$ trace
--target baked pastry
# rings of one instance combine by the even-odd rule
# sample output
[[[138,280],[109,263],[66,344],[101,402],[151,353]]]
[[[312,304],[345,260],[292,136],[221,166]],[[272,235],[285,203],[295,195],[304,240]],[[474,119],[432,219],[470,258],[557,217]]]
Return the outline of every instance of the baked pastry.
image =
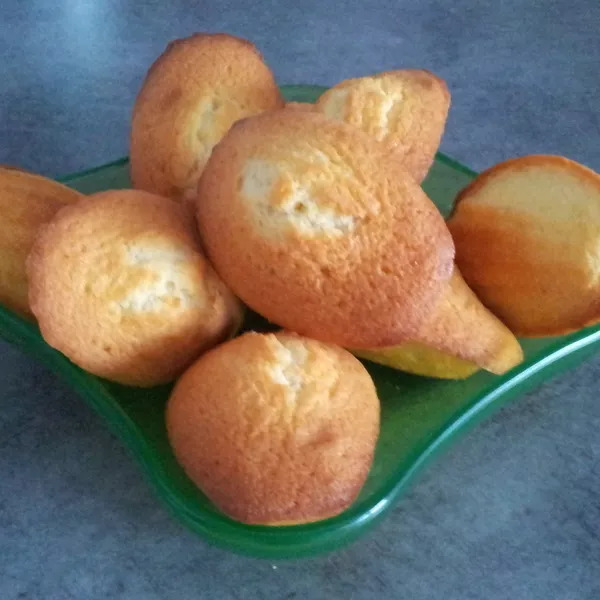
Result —
[[[117,190],[94,194],[60,210],[40,232],[28,259],[29,300],[46,342],[63,353],[75,363],[90,372],[121,383],[139,386],[149,386],[169,381],[176,377],[201,353],[231,335],[241,321],[241,310],[238,302],[217,276],[200,251],[191,219],[185,217],[182,207],[171,200],[136,190]]]
[[[315,105],[316,109],[333,119],[340,120],[359,128],[384,144],[388,150],[397,156],[407,171],[419,182],[423,180],[432,164],[443,134],[450,104],[450,95],[445,81],[426,70],[406,69],[386,72],[375,75],[345,80],[324,92]]]
[[[173,41],[150,68],[134,105],[130,143],[130,172],[133,187],[178,199],[195,194],[197,181],[214,146],[237,119],[283,106],[283,100],[272,74],[254,45],[247,41],[227,34],[196,34],[187,38]]]
[[[467,378],[481,368],[496,374],[504,373],[523,361],[523,351],[518,341],[509,329],[483,305],[461,276],[460,271],[455,267],[453,274],[429,319],[412,341],[397,346],[355,352],[359,357],[419,375],[451,379]]]
[[[285,109],[293,109],[305,111],[314,111],[316,106],[312,103],[302,102],[290,101],[285,104]]]
[[[346,350],[289,333],[261,334],[251,332],[225,343],[202,356],[178,380],[167,405],[166,418],[168,436],[176,457],[188,475],[217,507],[233,519],[251,524],[276,525],[304,523],[334,516],[350,505],[360,491],[369,471],[379,430],[379,403],[373,382],[363,365]]]
[[[83,196],[76,191],[50,179],[14,167],[0,166],[0,212],[3,222],[0,232],[0,303],[24,317],[32,320],[33,316],[29,307],[27,278],[25,263],[39,227],[52,218],[56,211],[62,207],[78,200]]]
[[[485,171],[460,193],[448,224],[457,245],[457,263],[467,282],[486,305],[518,335],[525,336],[560,335],[600,321],[600,175],[576,162],[557,156],[534,155],[508,160]]]
[[[396,161],[381,150],[379,142],[355,128],[313,112],[285,109],[239,121],[215,148],[198,186],[197,215],[203,244],[218,273],[245,303],[274,323],[307,336],[352,348],[389,346],[412,338],[428,317],[451,274],[453,263],[453,243],[441,214],[410,176],[404,176]]]

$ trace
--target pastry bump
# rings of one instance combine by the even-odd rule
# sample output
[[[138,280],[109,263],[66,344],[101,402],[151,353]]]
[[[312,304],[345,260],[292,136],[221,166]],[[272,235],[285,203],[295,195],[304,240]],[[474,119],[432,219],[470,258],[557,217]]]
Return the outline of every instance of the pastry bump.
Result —
[[[93,194],[59,211],[51,221],[40,230],[27,262],[29,281],[29,300],[45,340],[85,370],[105,378],[126,384],[146,387],[170,381],[182,372],[199,354],[231,335],[241,321],[240,304],[218,277],[200,251],[192,221],[181,206],[170,200],[137,190],[119,190]]]
[[[179,379],[167,404],[166,419],[168,436],[176,457],[188,475],[218,508],[233,519],[251,524],[275,525],[304,523],[331,517],[341,512],[353,502],[367,477],[379,431],[379,403],[373,382],[363,365],[346,350],[289,333],[281,332],[274,334],[247,333],[212,350],[195,362]]]

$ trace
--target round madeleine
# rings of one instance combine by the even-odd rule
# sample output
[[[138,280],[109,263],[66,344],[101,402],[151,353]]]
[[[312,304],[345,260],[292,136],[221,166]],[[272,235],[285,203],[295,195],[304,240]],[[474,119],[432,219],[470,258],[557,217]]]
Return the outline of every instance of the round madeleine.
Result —
[[[170,381],[178,375],[201,353],[231,335],[241,320],[240,304],[218,277],[200,251],[192,221],[180,205],[168,199],[136,190],[119,190],[94,194],[60,210],[50,222],[41,229],[27,261],[29,281],[29,300],[44,339],[78,365],[92,373],[121,383],[139,386],[149,386]]]
[[[373,382],[363,365],[346,350],[293,334],[283,332],[275,334],[247,333],[212,350],[195,362],[179,379],[168,402],[166,416],[168,436],[176,457],[188,475],[217,507],[232,518],[250,524],[278,525],[304,523],[334,516],[349,506],[359,493],[370,468],[379,431],[379,403]]]

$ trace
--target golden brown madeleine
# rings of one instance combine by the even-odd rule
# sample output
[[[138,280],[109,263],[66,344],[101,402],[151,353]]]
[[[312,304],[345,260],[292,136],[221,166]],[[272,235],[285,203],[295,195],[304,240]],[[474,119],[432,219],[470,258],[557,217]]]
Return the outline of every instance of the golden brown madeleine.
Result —
[[[271,525],[304,523],[334,516],[349,506],[359,493],[369,471],[379,430],[379,403],[372,380],[360,362],[344,349],[288,333],[267,334],[247,333],[208,352],[193,364],[178,381],[168,402],[166,416],[168,436],[177,459],[189,476],[218,508],[232,518],[246,523]]]
[[[460,379],[469,376],[481,368],[496,374],[502,374],[523,361],[523,354],[520,344],[511,331],[484,306],[465,282],[456,266],[453,275],[430,317],[424,324],[420,332],[410,342],[396,346],[355,352],[358,356],[419,375],[452,379]]]
[[[0,214],[2,218],[2,227],[0,231],[0,303],[23,316],[29,318],[33,317],[29,307],[26,268],[26,260],[39,227],[52,218],[59,209],[80,199],[82,195],[76,191],[50,179],[14,167],[0,166]]]
[[[401,160],[406,169],[419,183],[423,180],[432,164],[443,134],[450,104],[450,94],[444,80],[426,70],[406,69],[380,73],[376,75],[345,80],[325,92],[316,102],[316,108],[327,116],[355,126],[379,140]]]
[[[241,318],[239,303],[220,280],[200,251],[191,219],[186,218],[183,207],[168,199],[136,190],[116,190],[92,195],[62,210],[41,230],[28,259],[29,299],[45,340],[81,367],[97,375],[126,384],[148,386],[169,381],[179,374],[201,353],[229,336],[237,327]]]
[[[253,44],[245,40],[225,34],[195,34],[190,37],[172,42],[150,68],[134,106],[130,142],[130,172],[134,187],[178,199],[189,194],[195,195],[197,181],[214,146],[234,122],[241,118],[283,106],[283,100],[270,70]]]
[[[432,316],[419,333],[417,341],[445,352],[451,355],[474,363],[479,367],[497,374],[502,374],[521,362],[523,358],[523,353],[519,342],[507,327],[485,307],[465,282],[458,268],[455,268],[451,279],[434,311]]]
[[[381,145],[359,130],[313,112],[283,109],[238,122],[214,150],[199,185],[197,215],[204,246],[217,271],[244,302],[276,324],[316,339],[351,347],[375,347],[396,344],[414,335],[429,315],[453,270],[453,243],[441,214],[410,176],[404,175],[394,159],[381,152]]]
[[[484,172],[459,194],[454,211],[448,223],[457,247],[457,263],[465,279],[485,304],[518,335],[527,336],[559,335],[591,324],[600,320],[600,175],[571,160],[556,156],[535,155],[509,160],[497,165]]]

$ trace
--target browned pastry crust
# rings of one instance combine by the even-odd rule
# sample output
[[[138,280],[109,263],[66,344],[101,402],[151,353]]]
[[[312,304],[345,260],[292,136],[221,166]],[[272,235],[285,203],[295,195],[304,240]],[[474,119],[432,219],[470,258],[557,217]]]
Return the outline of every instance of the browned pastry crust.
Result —
[[[429,71],[417,69],[405,69],[385,72],[375,75],[345,80],[326,91],[316,102],[316,109],[330,117],[355,126],[379,140],[401,161],[405,169],[419,182],[423,180],[432,164],[443,134],[450,104],[450,95],[445,81]]]
[[[52,218],[59,209],[66,205],[77,201],[83,196],[76,191],[50,179],[14,167],[0,166],[0,211],[3,221],[0,233],[0,303],[12,310],[29,319],[34,318],[28,303],[28,288],[26,270],[26,260],[39,227]]]
[[[237,119],[284,106],[283,100],[269,68],[254,45],[246,40],[225,34],[197,34],[170,43],[165,51],[150,68],[134,106],[130,142],[130,172],[134,187],[178,199],[195,192],[197,182],[213,147]]]
[[[459,358],[469,361],[493,373],[501,374],[512,368],[523,360],[523,353],[519,342],[508,328],[485,307],[465,282],[458,268],[455,267],[452,277],[434,310],[431,318],[422,329],[415,340]]]
[[[306,111],[315,111],[316,109],[315,104],[312,103],[291,101],[286,103],[285,106],[286,109],[292,109]]]
[[[361,131],[313,112],[283,109],[238,122],[214,150],[198,187],[197,216],[203,244],[217,271],[243,301],[275,323],[308,336],[349,347],[361,348],[394,345],[413,336],[429,315],[453,269],[453,246],[450,234],[438,210],[409,175],[402,172],[395,160],[381,151],[381,145]]]
[[[343,349],[288,333],[269,334],[247,333],[208,352],[192,365],[178,381],[168,403],[166,414],[167,431],[176,457],[189,476],[218,508],[232,518],[246,523],[271,525],[301,523],[327,518],[340,513],[353,502],[367,477],[379,431],[379,404],[372,380],[360,362]]]
[[[353,350],[357,356],[378,363],[419,375],[449,379],[464,379],[482,368],[496,374],[503,374],[523,361],[522,348],[512,332],[484,306],[464,281],[456,265],[452,276],[428,320],[423,325],[414,340],[393,347]]]
[[[465,279],[485,304],[518,335],[527,336],[559,335],[597,322],[600,318],[600,174],[562,156],[534,155],[509,160],[488,169],[459,194],[454,211],[448,223],[457,247],[457,262]]]
[[[238,302],[219,279],[199,250],[191,219],[185,217],[182,207],[170,200],[141,191],[121,190],[94,194],[60,210],[52,220],[40,230],[28,260],[29,300],[45,340],[81,367],[97,375],[126,384],[148,386],[172,380],[202,352],[229,336],[239,323],[241,312]]]

